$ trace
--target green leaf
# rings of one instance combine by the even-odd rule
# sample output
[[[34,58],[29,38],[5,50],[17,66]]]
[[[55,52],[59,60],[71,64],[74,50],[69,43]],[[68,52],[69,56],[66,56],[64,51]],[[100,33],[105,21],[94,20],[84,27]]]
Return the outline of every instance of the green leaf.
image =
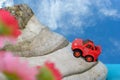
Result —
[[[52,73],[47,67],[42,67],[44,68],[41,68],[38,75],[37,76],[37,80],[54,80],[54,77]]]
[[[21,80],[15,73],[11,73],[6,72],[2,73],[6,76],[7,80]]]
[[[10,34],[11,34],[11,29],[5,25],[0,21],[0,35],[6,35],[6,36]]]

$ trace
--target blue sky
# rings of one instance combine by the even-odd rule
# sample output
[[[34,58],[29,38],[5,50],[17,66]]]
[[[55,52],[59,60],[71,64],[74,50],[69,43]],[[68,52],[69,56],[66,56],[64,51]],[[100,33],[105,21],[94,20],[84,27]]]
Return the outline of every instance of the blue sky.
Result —
[[[120,35],[119,37],[120,33],[120,0],[3,0],[3,2],[0,2],[0,7],[9,6],[13,5],[14,4],[25,3],[29,5],[33,10],[34,11],[36,16],[42,24],[46,25],[47,26],[52,30],[63,35],[64,36],[70,41],[72,41],[76,38],[90,39],[94,41],[96,43],[94,44],[101,45],[102,47],[102,53],[99,58],[99,59],[105,63],[120,63]]]

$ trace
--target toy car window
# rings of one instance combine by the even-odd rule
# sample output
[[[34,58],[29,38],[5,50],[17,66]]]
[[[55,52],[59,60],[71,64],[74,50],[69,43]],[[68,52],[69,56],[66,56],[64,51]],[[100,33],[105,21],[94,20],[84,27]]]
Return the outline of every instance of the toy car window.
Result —
[[[90,49],[94,50],[94,49],[89,43],[86,47]]]
[[[90,42],[94,43],[90,40],[88,39],[83,41],[83,45],[89,42]]]
[[[84,39],[83,44],[85,44],[89,41],[87,40],[85,40]]]

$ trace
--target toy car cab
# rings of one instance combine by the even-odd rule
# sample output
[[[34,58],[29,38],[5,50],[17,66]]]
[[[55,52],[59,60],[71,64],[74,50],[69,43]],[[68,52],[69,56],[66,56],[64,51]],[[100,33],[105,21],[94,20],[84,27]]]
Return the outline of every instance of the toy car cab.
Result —
[[[99,46],[95,46],[93,42],[94,41],[89,40],[75,39],[72,43],[72,49],[74,53],[72,54],[77,58],[81,56],[84,57],[87,62],[90,62],[97,61],[99,54],[100,56],[101,51],[101,47]]]

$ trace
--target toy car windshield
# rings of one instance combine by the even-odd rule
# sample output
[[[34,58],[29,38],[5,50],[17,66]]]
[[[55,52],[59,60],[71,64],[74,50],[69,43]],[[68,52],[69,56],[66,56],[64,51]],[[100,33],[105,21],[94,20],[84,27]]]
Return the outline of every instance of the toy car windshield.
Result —
[[[94,42],[88,39],[83,41],[83,45],[89,42],[93,43]]]

